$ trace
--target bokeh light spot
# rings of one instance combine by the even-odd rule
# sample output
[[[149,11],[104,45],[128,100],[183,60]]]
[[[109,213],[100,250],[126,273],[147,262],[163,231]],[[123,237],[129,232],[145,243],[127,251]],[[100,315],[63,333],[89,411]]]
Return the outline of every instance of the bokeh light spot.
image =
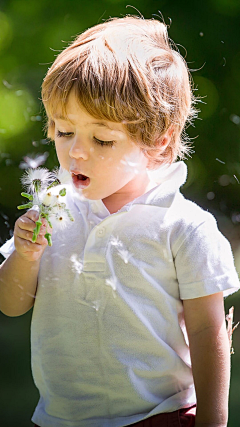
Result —
[[[0,52],[4,49],[9,46],[12,40],[12,36],[13,32],[12,31],[12,27],[10,22],[6,15],[2,12],[0,12]]]
[[[3,135],[4,139],[12,137],[23,132],[24,130],[32,125],[29,115],[28,107],[31,106],[31,112],[32,108],[35,104],[30,94],[26,89],[22,89],[20,94],[20,90],[16,91],[10,90],[3,86],[0,90],[0,128]]]
[[[216,11],[223,14],[231,16],[234,16],[236,13],[240,12],[240,4],[239,0],[211,0],[211,2],[213,5]]]

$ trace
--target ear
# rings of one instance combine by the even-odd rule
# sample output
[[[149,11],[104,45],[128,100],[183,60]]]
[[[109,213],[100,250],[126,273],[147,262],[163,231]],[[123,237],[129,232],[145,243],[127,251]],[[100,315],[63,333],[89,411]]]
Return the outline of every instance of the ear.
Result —
[[[172,138],[172,135],[174,130],[173,126],[170,126],[168,130],[160,137],[157,139],[156,143],[162,151],[162,152],[165,151],[165,150],[170,143]]]

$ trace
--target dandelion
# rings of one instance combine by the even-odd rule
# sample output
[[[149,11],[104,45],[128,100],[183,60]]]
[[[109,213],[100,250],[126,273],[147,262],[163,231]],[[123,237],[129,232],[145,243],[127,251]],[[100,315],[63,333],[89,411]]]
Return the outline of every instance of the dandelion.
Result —
[[[56,169],[53,171],[54,173],[57,177],[61,184],[67,184],[71,182],[71,174],[66,170],[60,167],[59,169]]]
[[[60,177],[64,177],[63,173],[59,173],[59,171],[51,172],[44,168],[43,169],[37,168],[39,169],[31,169],[25,173],[21,180],[24,186],[28,191],[28,193],[22,192],[21,195],[28,199],[28,203],[17,207],[20,209],[28,209],[34,206],[39,212],[39,217],[36,222],[36,226],[33,232],[32,242],[36,242],[39,233],[42,225],[42,218],[46,219],[50,228],[53,226],[62,230],[74,220],[69,209],[67,207],[65,199],[66,194],[66,190],[65,186],[61,184]],[[51,235],[48,231],[45,236],[50,247],[52,244]]]
[[[29,169],[23,176],[21,180],[22,184],[27,191],[31,193],[32,192],[38,192],[42,189],[43,189],[47,188],[52,180],[52,174],[45,168],[38,168],[36,169]]]
[[[62,230],[63,229],[70,225],[72,220],[69,215],[69,213],[65,210],[67,209],[59,209],[59,212],[52,216],[51,221],[52,227],[55,228]]]
[[[55,195],[54,196],[50,190],[48,191],[42,195],[42,202],[45,206],[50,207],[50,206],[53,207],[57,204],[58,199]]]

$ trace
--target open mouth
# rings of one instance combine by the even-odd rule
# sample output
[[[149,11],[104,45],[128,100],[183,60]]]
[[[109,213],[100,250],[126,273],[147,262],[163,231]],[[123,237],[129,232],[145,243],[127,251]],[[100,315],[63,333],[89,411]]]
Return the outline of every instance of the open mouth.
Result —
[[[72,177],[73,183],[76,188],[81,189],[86,188],[90,183],[90,178],[87,176],[82,174],[78,174],[72,173]]]
[[[78,180],[83,181],[87,180],[88,177],[82,174],[78,174],[77,177]]]

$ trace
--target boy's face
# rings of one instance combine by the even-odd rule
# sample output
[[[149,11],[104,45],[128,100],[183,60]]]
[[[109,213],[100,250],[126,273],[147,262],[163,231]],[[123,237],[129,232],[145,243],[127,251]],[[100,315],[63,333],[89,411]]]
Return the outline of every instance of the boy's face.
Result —
[[[110,198],[117,195],[127,200],[129,195],[132,194],[136,197],[144,192],[147,185],[148,178],[146,169],[148,161],[139,147],[130,139],[121,123],[115,123],[97,119],[88,114],[78,103],[73,93],[71,93],[68,99],[66,111],[68,117],[64,118],[57,114],[54,116],[55,126],[55,141],[56,149],[60,165],[71,173],[73,183],[76,189],[81,191],[86,198],[94,200]]]

